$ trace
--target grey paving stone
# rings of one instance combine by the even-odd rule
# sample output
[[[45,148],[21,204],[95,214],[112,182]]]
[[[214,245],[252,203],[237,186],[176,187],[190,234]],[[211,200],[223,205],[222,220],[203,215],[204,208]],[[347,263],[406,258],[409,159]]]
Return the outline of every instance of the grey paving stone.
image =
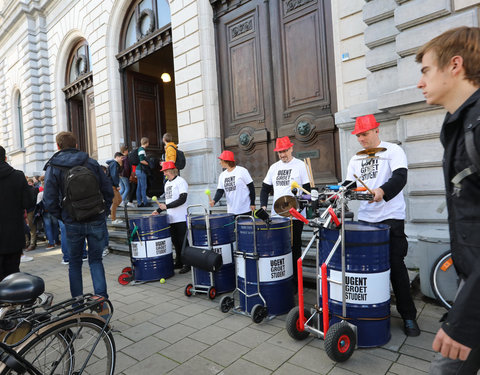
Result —
[[[398,351],[402,345],[403,345],[407,338],[403,330],[403,323],[402,319],[396,318],[391,318],[391,338],[389,342],[383,346],[383,348],[394,351]]]
[[[263,368],[253,363],[240,359],[219,373],[219,374],[224,375],[244,375],[248,374],[263,375],[271,374],[270,370]]]
[[[399,375],[424,375],[428,373],[418,370],[414,369],[414,368],[403,365],[401,364],[395,363],[391,366],[390,371],[391,373]]]
[[[132,340],[137,341],[138,341],[157,332],[162,328],[154,324],[148,322],[144,322],[136,326],[131,327],[121,333],[124,336]]]
[[[118,319],[122,322],[130,326],[132,326],[149,321],[150,321],[157,316],[153,314],[145,311],[139,311],[136,313],[130,314]]]
[[[210,360],[223,366],[228,366],[240,358],[243,354],[247,353],[250,349],[244,346],[234,342],[226,340],[223,340],[210,347],[201,353],[201,357],[202,356]]]
[[[220,321],[216,323],[216,325],[224,328],[229,329],[236,331],[240,329],[244,328],[250,325],[252,322],[250,318],[246,316],[230,313],[224,314],[225,318]]]
[[[193,339],[200,341],[209,345],[212,345],[234,334],[234,331],[228,330],[224,328],[213,325],[202,329],[194,333],[189,336]]]
[[[357,372],[353,372],[350,370],[346,370],[339,367],[335,367],[327,374],[330,375],[358,375],[358,373]]]
[[[281,330],[285,328],[285,324],[281,327],[271,324],[271,322],[274,320],[265,323],[257,324],[253,327],[256,329],[269,334],[274,335],[281,331]]]
[[[155,353],[161,352],[161,350],[169,345],[169,343],[165,341],[159,339],[154,336],[149,336],[139,341],[124,348],[122,351],[132,357],[140,361]]]
[[[122,335],[115,332],[114,333],[114,337],[116,350],[119,351],[125,347],[134,343],[135,342],[126,337]]]
[[[280,331],[269,339],[268,338],[267,342],[289,349],[294,350],[298,350],[310,343],[314,341],[314,340],[319,341],[319,340],[310,335],[304,340],[298,341],[294,339],[289,336],[285,329]],[[322,346],[323,348],[323,343]]]
[[[263,343],[243,356],[243,358],[271,370],[276,370],[281,364],[285,362],[291,357],[295,354],[295,352],[278,346],[267,343]]]
[[[190,317],[202,314],[204,311],[209,309],[210,308],[206,306],[193,303],[188,304],[177,309],[177,312]]]
[[[117,351],[116,361],[115,368],[115,374],[119,374],[120,373],[126,369],[135,365],[138,361],[122,352]]]
[[[196,356],[172,370],[168,375],[212,375],[217,374],[223,370],[223,367],[217,364],[199,356]]]
[[[165,313],[151,320],[151,323],[155,323],[154,324],[164,328],[169,327],[177,323],[182,322],[186,319],[188,318],[188,317],[182,314],[175,312],[171,311],[166,313]]]
[[[139,362],[128,368],[122,371],[126,375],[145,375],[149,374],[162,375],[167,373],[178,365],[178,363],[159,354],[155,354],[140,362]]]
[[[392,362],[372,355],[365,351],[358,350],[353,353],[351,358],[347,362],[338,363],[337,366],[346,370],[356,372],[362,375],[381,375],[385,374],[390,367]]]
[[[252,348],[255,348],[263,342],[269,339],[273,335],[251,328],[253,327],[247,327],[238,331],[234,334],[229,337],[228,340],[241,343],[245,346]]]
[[[208,348],[208,345],[189,338],[185,338],[161,350],[160,354],[170,359],[177,361],[178,363],[182,363]]]
[[[183,324],[188,325],[197,329],[201,329],[209,326],[215,323],[221,319],[212,315],[204,314],[197,314],[197,315],[189,317],[182,322]]]
[[[399,358],[397,362],[398,364],[402,364],[420,371],[428,372],[430,366],[430,362],[420,359],[402,354]]]
[[[360,350],[364,351],[369,354],[391,361],[396,361],[400,355],[396,352],[394,352],[390,350],[387,350],[383,348],[379,347],[380,348],[368,348],[370,349],[362,348],[357,349]]]
[[[422,331],[425,331],[436,334],[436,333],[441,326],[441,323],[440,323],[438,318],[426,314],[422,314],[417,321]]]
[[[293,357],[289,359],[289,363],[296,366],[314,371],[321,374],[326,374],[333,368],[335,364],[327,355],[324,351],[309,346],[305,346],[298,351]]]
[[[435,356],[435,352],[432,351],[434,350],[429,350],[423,349],[405,344],[400,349],[400,353],[405,354],[409,356],[426,360],[430,362],[432,361]]]
[[[155,336],[162,340],[171,343],[175,343],[197,331],[193,328],[180,323],[178,323],[164,329],[156,333]]]
[[[432,346],[433,340],[435,336],[433,333],[423,332],[422,332],[420,336],[416,337],[408,337],[405,343],[409,345],[428,350],[432,350]]]
[[[288,363],[285,363],[281,366],[274,372],[273,371],[273,375],[294,375],[292,374],[299,375],[315,375],[319,373],[317,373],[307,369],[298,367],[291,364],[287,362]]]

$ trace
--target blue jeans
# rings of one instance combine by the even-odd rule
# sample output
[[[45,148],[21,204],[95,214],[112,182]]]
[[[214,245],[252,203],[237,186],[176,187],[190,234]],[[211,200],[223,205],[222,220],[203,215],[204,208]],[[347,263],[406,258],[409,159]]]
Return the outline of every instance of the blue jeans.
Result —
[[[63,256],[62,255],[63,261],[68,262],[70,261],[70,253],[67,241],[67,237],[66,232],[65,225],[62,220],[58,220],[59,228],[60,228],[61,244],[61,248]],[[82,257],[84,259],[88,257],[88,254],[86,248],[86,243],[84,240],[84,243]]]
[[[148,202],[146,194],[147,186],[147,176],[145,172],[140,169],[140,165],[139,165],[136,170],[137,182],[138,180],[137,187],[136,195],[137,197],[137,204],[147,204]]]
[[[45,232],[48,242],[49,245],[53,245],[60,242],[59,239],[59,226],[58,219],[52,215],[48,212],[45,211],[43,214],[43,220],[44,224]]]
[[[125,204],[128,200],[128,196],[130,188],[130,186],[129,179],[126,177],[120,177],[120,190],[119,192],[122,198],[122,200]]]
[[[88,243],[88,260],[95,294],[108,298],[104,267],[102,261],[102,256],[105,240],[105,231],[106,223],[104,219],[101,220],[84,223],[65,223],[65,227],[67,236],[67,241],[70,252],[69,272],[70,288],[72,298],[83,294],[82,269],[82,255],[84,244],[86,239]]]

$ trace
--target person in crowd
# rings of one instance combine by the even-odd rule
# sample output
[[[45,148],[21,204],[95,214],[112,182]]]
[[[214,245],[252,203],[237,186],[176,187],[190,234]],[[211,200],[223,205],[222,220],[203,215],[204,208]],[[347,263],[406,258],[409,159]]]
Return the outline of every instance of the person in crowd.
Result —
[[[2,213],[0,216],[0,280],[11,274],[19,271],[20,260],[25,246],[24,217],[25,209],[29,208],[35,205],[35,199],[33,187],[28,184],[23,172],[14,169],[7,163],[6,152],[4,148],[0,145],[0,192],[0,205],[2,208]]]
[[[116,152],[113,160],[107,161],[108,167],[108,174],[110,178],[112,184],[112,188],[114,196],[111,209],[111,216],[112,224],[120,224],[124,221],[116,218],[116,212],[118,207],[122,201],[122,198],[119,192],[120,178],[120,174],[122,170],[123,163],[123,159],[124,155],[119,152]]]
[[[146,149],[149,145],[149,140],[146,136],[141,139],[141,147],[138,148],[138,154],[140,162],[137,166],[135,172],[137,179],[137,189],[136,193],[137,199],[137,207],[150,207],[151,205],[148,201],[146,193],[147,189],[147,179],[149,164],[146,158]]]
[[[165,155],[165,160],[163,161],[171,161],[175,163],[176,161],[176,155],[177,145],[173,142],[173,138],[171,134],[167,132],[163,135],[162,140],[164,145]]]
[[[60,245],[60,233],[58,220],[55,216],[51,215],[48,211],[44,209],[43,202],[42,202],[44,191],[44,179],[41,183],[41,189],[37,197],[37,208],[42,212],[42,216],[44,225],[45,233],[47,240],[48,244],[47,245],[47,249],[50,249]]]
[[[39,192],[39,188],[34,186],[34,180],[31,178],[27,178],[27,184],[33,188],[34,199],[34,203],[31,207],[27,207],[27,217],[28,225],[30,229],[30,240],[27,244],[26,251],[31,251],[36,249],[37,243],[37,225],[35,219],[35,212],[37,196]]]
[[[293,144],[288,136],[276,139],[276,146],[274,150],[277,153],[280,160],[271,165],[263,182],[260,194],[261,207],[265,210],[267,209],[268,197],[273,191],[273,202],[283,196],[293,196],[291,185],[294,181],[308,191],[310,190],[310,184],[307,170],[304,162],[298,159],[293,156]],[[292,222],[293,227],[292,234],[292,251],[295,289],[297,286],[297,272],[296,261],[301,255],[301,250],[302,242],[301,237],[303,229],[303,222],[294,218]],[[273,216],[279,216],[274,210],[273,204],[271,214]]]
[[[221,166],[225,169],[219,176],[217,190],[213,200],[212,198],[209,203],[212,208],[221,198],[225,193],[227,202],[227,212],[236,215],[250,215],[255,209],[255,191],[253,181],[248,171],[243,167],[236,165],[233,151],[224,150],[219,157]]]
[[[175,248],[176,258],[174,268],[180,269],[179,273],[185,273],[189,271],[190,267],[183,264],[181,255],[183,246],[186,241],[186,235],[187,227],[186,223],[187,209],[188,184],[182,177],[178,176],[178,172],[173,161],[168,161],[163,163],[162,171],[168,180],[165,185],[165,203],[161,203],[157,202],[159,208],[151,213],[154,215],[161,213],[163,211],[167,211],[170,227],[172,242]]]
[[[443,106],[447,111],[440,134],[440,140],[444,148],[443,167],[452,257],[455,268],[460,278],[460,282],[454,303],[433,341],[433,349],[438,353],[430,367],[430,374],[440,375],[451,374],[477,374],[480,368],[480,184],[480,29],[476,27],[468,27],[464,26],[447,31],[428,42],[420,48],[416,55],[416,61],[422,64],[421,70],[422,74],[417,86],[423,93],[428,104]]]
[[[128,159],[128,146],[123,145],[120,150],[121,154],[123,155],[122,160],[122,168],[120,174],[120,188],[119,192],[122,198],[121,206],[134,206],[129,202],[130,182],[130,178],[132,171],[132,167]]]
[[[59,151],[52,156],[45,166],[45,190],[43,200],[45,208],[53,215],[64,222],[66,238],[69,251],[69,269],[70,291],[73,298],[83,294],[82,269],[82,254],[86,239],[88,243],[88,261],[95,294],[108,298],[107,287],[102,259],[102,253],[105,241],[106,221],[113,198],[111,183],[97,162],[86,153],[77,149],[77,141],[73,133],[64,131],[57,134],[56,141]],[[65,178],[66,173],[71,173],[74,166],[84,166],[93,173],[98,184],[93,185],[95,189],[98,185],[97,195],[103,196],[103,205],[94,207],[95,214],[82,221],[75,220],[72,216],[76,214],[69,204],[64,204],[66,183]]]
[[[386,148],[379,158],[370,158],[366,159],[362,156],[354,155],[349,162],[345,184],[355,181],[352,186],[356,186],[356,175],[374,192],[373,202],[361,201],[358,213],[358,218],[361,222],[386,224],[390,226],[390,242],[389,246],[390,264],[390,279],[395,296],[397,309],[403,320],[405,333],[409,336],[418,336],[420,332],[416,319],[417,311],[410,292],[410,283],[407,269],[404,262],[408,249],[408,244],[404,230],[405,210],[405,203],[402,191],[407,181],[407,161],[405,153],[400,146],[392,143],[381,141],[379,135],[379,125],[374,116],[370,114],[356,118],[355,128],[352,134],[356,136],[357,140],[364,149],[379,148]]]

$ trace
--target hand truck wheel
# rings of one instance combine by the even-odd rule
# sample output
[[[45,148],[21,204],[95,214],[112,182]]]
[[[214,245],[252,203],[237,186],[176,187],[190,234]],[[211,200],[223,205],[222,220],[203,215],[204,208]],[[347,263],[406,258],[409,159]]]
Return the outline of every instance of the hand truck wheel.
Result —
[[[251,311],[251,313],[252,321],[257,324],[261,323],[266,316],[267,318],[268,312],[267,308],[259,304],[255,304],[257,305],[254,305]]]
[[[299,307],[297,306],[291,309],[286,318],[286,328],[287,332],[293,339],[298,340],[304,340],[309,336],[309,332],[305,330],[300,330],[301,322],[300,320]],[[304,310],[304,320],[306,321],[310,318],[311,314],[306,310]]]
[[[219,305],[220,305],[220,309],[222,313],[227,313],[230,309],[234,307],[234,302],[233,298],[227,295],[221,298]]]
[[[128,267],[124,267],[121,272],[124,273],[132,274],[133,270],[132,272],[132,267],[126,266]]]
[[[211,300],[215,299],[215,298],[217,294],[216,289],[215,287],[211,286],[210,288],[209,286],[208,292],[208,296]]]
[[[133,278],[131,274],[126,273],[122,273],[118,278],[118,282],[122,285],[127,285],[131,282]]]
[[[348,324],[348,323],[344,321],[342,322],[336,323],[330,327],[325,337],[325,350],[329,358],[337,362],[343,362],[349,359],[353,353],[356,345],[356,336],[354,331]]]
[[[185,296],[189,297],[193,295],[192,288],[193,290],[193,286],[192,284],[188,284],[185,288],[184,292],[185,294]]]

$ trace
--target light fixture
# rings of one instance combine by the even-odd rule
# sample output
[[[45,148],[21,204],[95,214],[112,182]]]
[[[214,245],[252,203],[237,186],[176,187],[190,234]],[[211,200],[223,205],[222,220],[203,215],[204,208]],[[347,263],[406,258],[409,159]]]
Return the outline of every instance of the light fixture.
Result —
[[[161,79],[164,83],[171,82],[171,78],[170,74],[165,72],[161,75]]]

